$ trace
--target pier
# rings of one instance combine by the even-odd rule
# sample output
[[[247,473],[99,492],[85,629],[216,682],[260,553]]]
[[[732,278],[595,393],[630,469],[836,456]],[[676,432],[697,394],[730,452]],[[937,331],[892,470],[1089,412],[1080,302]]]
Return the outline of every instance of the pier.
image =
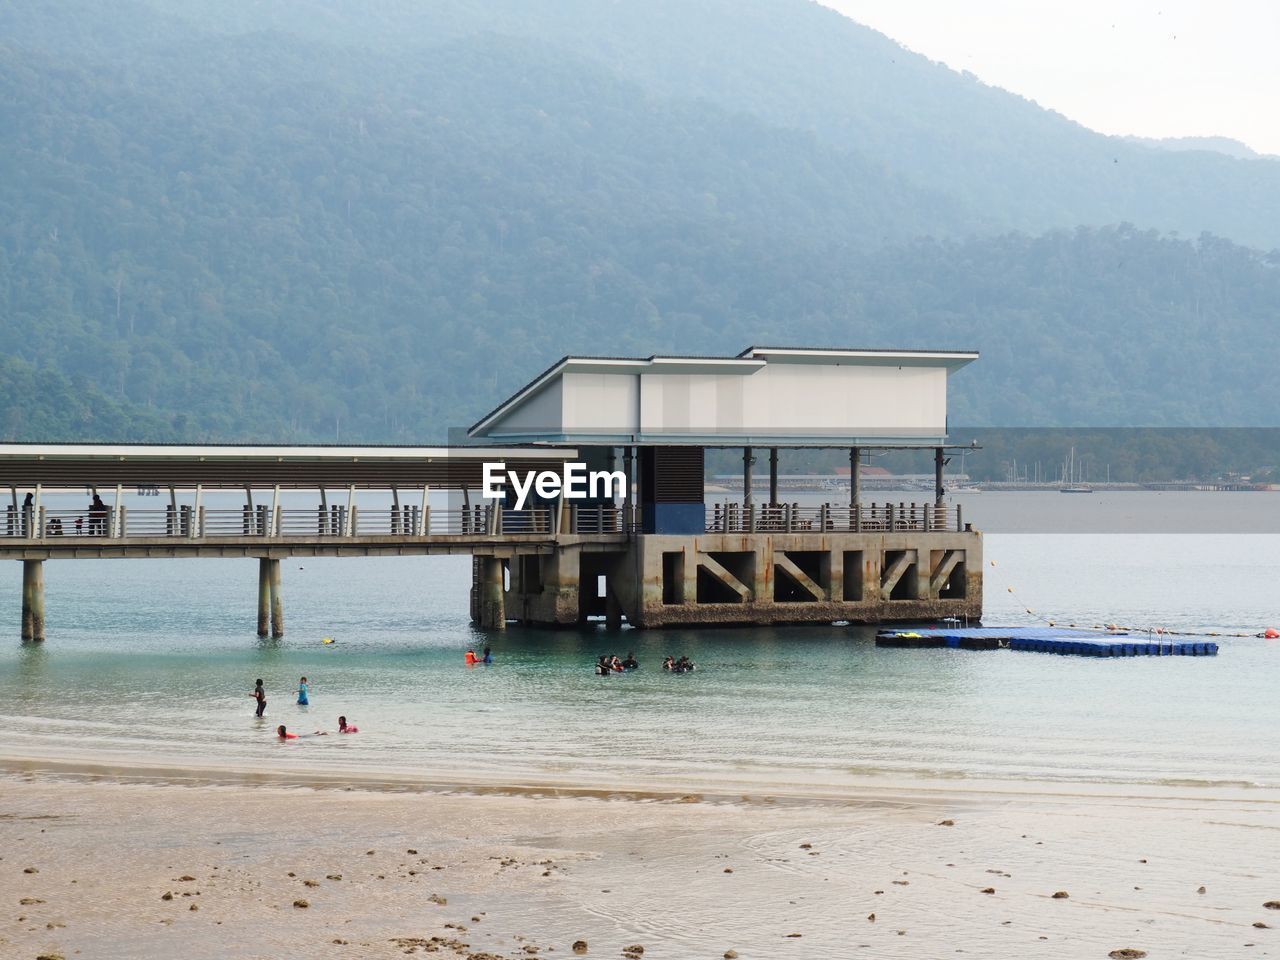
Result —
[[[509,621],[548,627],[576,626],[601,617],[612,627],[909,621],[948,616],[979,618],[982,601],[981,536],[944,497],[946,376],[977,355],[920,351],[845,351],[756,348],[725,358],[565,358],[471,428],[467,445],[449,447],[0,444],[0,486],[11,494],[0,533],[0,557],[23,562],[21,638],[40,642],[46,637],[45,562],[50,560],[211,557],[258,559],[257,635],[284,636],[285,606],[280,560],[296,557],[463,555],[472,557],[471,615],[481,629],[502,630]],[[871,449],[934,450],[936,496],[927,502],[863,502],[858,470]],[[852,475],[847,501],[808,506],[781,501],[779,463],[788,448],[836,447],[847,451]],[[705,501],[705,450],[741,449],[744,477],[742,499]],[[570,484],[533,483],[533,475],[564,475],[574,463],[618,480],[614,490],[575,497]],[[495,465],[530,480],[522,498],[511,483],[485,498]],[[768,453],[767,499],[756,503],[751,479],[759,454]]]

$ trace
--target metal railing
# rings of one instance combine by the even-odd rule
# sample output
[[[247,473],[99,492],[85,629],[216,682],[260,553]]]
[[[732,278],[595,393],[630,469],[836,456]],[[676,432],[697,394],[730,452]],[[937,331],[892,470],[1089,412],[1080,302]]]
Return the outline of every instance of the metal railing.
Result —
[[[261,505],[219,509],[183,505],[152,509],[108,508],[98,511],[41,508],[11,512],[0,523],[0,539],[42,541],[59,537],[108,540],[171,538],[180,539],[276,539],[424,537],[441,536],[493,537],[526,535],[549,536],[561,533],[622,533],[625,510],[608,506],[558,509],[543,507],[515,511],[488,503],[453,509],[439,509],[410,506],[361,509],[357,504],[291,509]]]
[[[0,535],[7,539],[43,541],[58,537],[104,540],[171,538],[200,540],[257,538],[296,540],[332,538],[557,536],[561,534],[622,535],[639,531],[636,508],[597,504],[531,508],[519,511],[487,503],[448,509],[397,506],[362,509],[356,504],[287,509],[262,505],[218,509],[181,505],[152,509],[106,508],[96,511],[39,508],[9,512],[0,525]],[[909,532],[964,531],[960,505],[906,502],[889,503],[801,505],[797,503],[765,504],[726,502],[706,506],[706,533]]]
[[[707,509],[706,533],[835,532],[959,532],[964,530],[962,511],[960,505],[906,502],[881,504],[823,504],[811,506],[795,503],[765,504],[726,502],[709,505]]]

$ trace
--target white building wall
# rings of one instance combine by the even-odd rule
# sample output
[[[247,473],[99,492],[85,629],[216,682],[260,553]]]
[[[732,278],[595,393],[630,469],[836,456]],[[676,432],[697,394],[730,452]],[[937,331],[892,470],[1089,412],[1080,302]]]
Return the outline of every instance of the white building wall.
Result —
[[[639,378],[635,373],[567,372],[561,378],[564,385],[563,410],[563,432],[613,433],[634,434],[640,417]]]
[[[946,431],[946,369],[906,366],[790,364],[774,362],[750,375],[694,374],[645,374],[641,376],[640,423],[626,432],[655,433],[730,434],[740,433],[818,435],[847,434],[939,435]]]

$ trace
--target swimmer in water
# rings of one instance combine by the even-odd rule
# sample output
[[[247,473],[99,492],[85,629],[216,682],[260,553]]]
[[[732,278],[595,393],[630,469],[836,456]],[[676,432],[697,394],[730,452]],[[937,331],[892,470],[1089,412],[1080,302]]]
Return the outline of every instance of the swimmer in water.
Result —
[[[265,712],[267,703],[263,681],[260,677],[256,682],[254,691],[250,695],[257,701],[256,714],[256,718],[262,718]]]
[[[349,724],[345,716],[340,716],[338,719],[338,733],[344,734],[359,733],[358,727],[353,724]]]
[[[308,736],[288,732],[285,725],[282,724],[278,726],[276,731],[278,739],[285,740],[297,739],[301,736]],[[316,731],[309,736],[323,736],[327,735],[327,731]]]
[[[610,665],[606,655],[601,655],[595,667],[595,674],[598,676],[608,676],[611,672]]]
[[[625,660],[622,661],[622,667],[627,670],[633,670],[638,668],[639,664],[635,658],[633,652],[629,652]]]
[[[467,649],[464,660],[466,665],[472,666],[479,662],[478,658],[477,658],[473,649]]]
[[[492,664],[493,660],[490,647],[486,646],[483,650],[481,659],[484,664]]]
[[[308,692],[308,684],[306,676],[302,676],[299,683],[297,705],[309,705]]]

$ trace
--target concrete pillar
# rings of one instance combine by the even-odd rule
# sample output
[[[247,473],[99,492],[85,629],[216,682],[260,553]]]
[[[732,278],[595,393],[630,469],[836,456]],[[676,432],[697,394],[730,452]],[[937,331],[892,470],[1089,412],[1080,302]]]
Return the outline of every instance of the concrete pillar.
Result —
[[[257,637],[264,638],[269,635],[269,619],[271,603],[271,561],[268,557],[259,558],[258,608],[257,613]]]
[[[778,453],[778,449],[775,447],[770,449],[769,499],[770,506],[778,504],[778,468],[779,462]]]
[[[945,461],[944,456],[944,449],[939,447],[935,449],[935,506],[943,506],[945,490],[943,477]]]
[[[280,559],[272,559],[268,561],[270,565],[270,597],[271,619],[271,637],[276,638],[284,637],[284,626],[282,592],[281,563]]]
[[[481,557],[472,555],[472,583],[469,593],[469,604],[470,622],[477,627],[480,623],[480,600],[483,576],[483,561]]]
[[[753,484],[753,466],[754,460],[752,447],[744,447],[743,458],[743,469],[744,491],[743,503],[745,511],[752,504],[753,500],[752,490]]]
[[[861,448],[856,446],[850,449],[850,507],[854,508],[859,504],[861,492],[860,476]]]
[[[503,562],[499,557],[486,556],[481,559],[482,569],[482,579],[480,595],[480,619],[479,626],[483,629],[503,631],[506,624],[503,573]]]
[[[45,640],[45,620],[43,570],[43,560],[23,560],[22,620],[21,631],[21,640],[41,642]]]

